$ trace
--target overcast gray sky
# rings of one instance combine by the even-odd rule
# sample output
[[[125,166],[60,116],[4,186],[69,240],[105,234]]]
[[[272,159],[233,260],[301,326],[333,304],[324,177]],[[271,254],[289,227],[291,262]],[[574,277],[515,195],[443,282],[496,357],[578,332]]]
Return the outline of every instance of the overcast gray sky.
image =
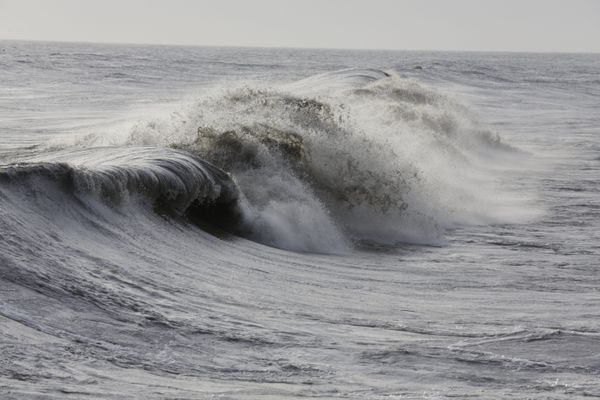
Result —
[[[389,49],[525,51],[600,52],[600,0],[0,0],[0,39],[10,39],[206,45]]]

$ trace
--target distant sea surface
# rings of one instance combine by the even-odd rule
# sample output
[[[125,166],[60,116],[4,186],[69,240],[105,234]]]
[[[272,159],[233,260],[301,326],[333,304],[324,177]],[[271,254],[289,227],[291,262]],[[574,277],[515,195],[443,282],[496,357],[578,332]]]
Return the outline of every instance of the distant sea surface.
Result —
[[[310,398],[401,399],[570,399],[600,397],[600,55],[564,54],[414,52],[145,46],[0,41],[0,398],[5,399],[200,399]]]

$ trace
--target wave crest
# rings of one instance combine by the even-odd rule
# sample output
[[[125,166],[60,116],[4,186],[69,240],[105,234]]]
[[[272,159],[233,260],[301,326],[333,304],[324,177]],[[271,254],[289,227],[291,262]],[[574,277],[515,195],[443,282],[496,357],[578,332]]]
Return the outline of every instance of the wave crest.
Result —
[[[172,114],[170,119],[149,121],[136,125],[125,140],[127,144],[166,146],[188,151],[231,173],[240,189],[248,224],[260,238],[263,226],[269,225],[267,238],[258,239],[277,246],[311,251],[327,236],[329,246],[345,247],[346,239],[392,244],[397,242],[440,243],[445,229],[458,225],[500,222],[518,222],[531,213],[526,204],[498,184],[497,173],[510,171],[506,158],[514,161],[518,153],[480,123],[468,107],[440,92],[411,79],[404,79],[393,73],[375,70],[346,70],[314,76],[291,84],[268,88],[246,87],[218,90],[200,99],[185,111]],[[326,233],[316,235],[312,233],[324,226]]]

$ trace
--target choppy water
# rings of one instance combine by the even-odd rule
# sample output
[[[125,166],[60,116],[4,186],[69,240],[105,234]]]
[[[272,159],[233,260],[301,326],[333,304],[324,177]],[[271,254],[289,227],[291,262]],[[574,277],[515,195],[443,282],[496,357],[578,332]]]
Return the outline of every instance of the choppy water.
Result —
[[[450,53],[211,48],[0,42],[0,393],[4,399],[39,398],[186,399],[209,398],[487,398],[567,399],[600,396],[600,55]]]

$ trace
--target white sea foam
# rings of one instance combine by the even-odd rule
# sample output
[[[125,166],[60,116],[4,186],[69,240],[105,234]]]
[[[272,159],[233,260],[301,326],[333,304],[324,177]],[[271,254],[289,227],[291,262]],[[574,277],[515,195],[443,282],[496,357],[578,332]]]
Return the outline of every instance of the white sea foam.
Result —
[[[467,106],[415,80],[402,78],[394,73],[375,70],[345,70],[316,76],[290,84],[274,87],[245,87],[216,90],[169,117],[140,123],[133,127],[125,142],[132,144],[173,146],[191,151],[232,173],[246,198],[250,215],[254,215],[261,237],[270,243],[288,248],[325,251],[314,243],[336,244],[343,248],[343,234],[352,240],[382,242],[388,244],[403,242],[441,244],[445,230],[460,225],[512,222],[524,222],[538,215],[531,198],[516,196],[501,183],[522,155],[481,124]]]

